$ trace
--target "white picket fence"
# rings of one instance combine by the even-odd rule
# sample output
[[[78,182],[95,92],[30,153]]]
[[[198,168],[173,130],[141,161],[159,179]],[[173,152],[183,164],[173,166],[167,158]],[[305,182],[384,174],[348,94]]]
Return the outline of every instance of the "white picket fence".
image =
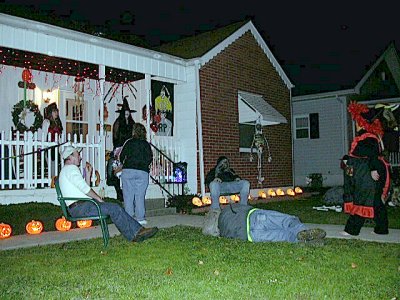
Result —
[[[99,170],[105,170],[99,166],[105,165],[105,157],[100,156],[100,136],[67,135],[64,134],[57,136],[54,142],[47,142],[44,134],[40,135],[37,133],[25,132],[21,134],[18,132],[14,133],[11,131],[7,133],[2,130],[0,138],[0,152],[1,156],[0,167],[0,189],[32,189],[50,187],[53,177],[58,175],[60,170],[63,165],[63,161],[60,154],[65,146],[71,144],[76,147],[82,147],[81,158],[82,156],[81,170],[84,174],[84,169],[86,162],[90,163],[94,171],[91,179],[94,184],[98,176],[104,176],[104,174],[100,174]],[[54,146],[53,150],[47,148]],[[50,141],[50,134],[47,138]]]

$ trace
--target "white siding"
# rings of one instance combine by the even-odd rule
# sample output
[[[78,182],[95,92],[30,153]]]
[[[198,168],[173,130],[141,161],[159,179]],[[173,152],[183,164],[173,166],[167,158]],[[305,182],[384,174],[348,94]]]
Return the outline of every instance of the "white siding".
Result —
[[[328,186],[343,185],[343,175],[340,166],[340,159],[346,152],[346,132],[345,134],[346,115],[343,109],[345,102],[345,97],[336,98],[336,97],[311,100],[293,101],[293,118],[298,115],[307,115],[311,113],[319,113],[319,139],[294,139],[294,163],[295,185],[306,185],[306,176],[312,173],[321,173],[324,179],[324,185]]]

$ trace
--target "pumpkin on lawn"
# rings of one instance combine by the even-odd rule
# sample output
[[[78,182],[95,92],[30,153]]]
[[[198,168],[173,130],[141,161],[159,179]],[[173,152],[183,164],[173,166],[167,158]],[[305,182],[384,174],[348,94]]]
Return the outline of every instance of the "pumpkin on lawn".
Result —
[[[28,234],[40,234],[43,230],[43,226],[42,222],[33,220],[29,222],[28,222],[26,226],[26,230]]]
[[[77,226],[80,228],[86,228],[91,227],[92,223],[92,220],[79,220],[81,221],[77,221]]]
[[[12,232],[12,229],[10,225],[9,224],[1,223],[0,224],[0,239],[4,239],[10,237]]]
[[[56,229],[59,231],[69,231],[71,229],[72,223],[70,221],[66,220],[64,216],[63,217],[56,220],[55,225]]]

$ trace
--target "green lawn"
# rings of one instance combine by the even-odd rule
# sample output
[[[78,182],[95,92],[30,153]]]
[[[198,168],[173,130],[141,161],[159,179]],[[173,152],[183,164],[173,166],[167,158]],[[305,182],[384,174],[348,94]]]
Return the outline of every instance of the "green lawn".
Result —
[[[399,257],[400,248],[398,244],[383,244],[353,240],[327,239],[325,247],[310,247],[286,243],[253,243],[236,240],[203,236],[200,229],[180,226],[167,229],[163,229],[153,238],[139,244],[128,242],[119,236],[111,239],[109,247],[104,253],[100,239],[1,252],[0,268],[2,273],[0,280],[0,299],[398,299],[400,270]]]

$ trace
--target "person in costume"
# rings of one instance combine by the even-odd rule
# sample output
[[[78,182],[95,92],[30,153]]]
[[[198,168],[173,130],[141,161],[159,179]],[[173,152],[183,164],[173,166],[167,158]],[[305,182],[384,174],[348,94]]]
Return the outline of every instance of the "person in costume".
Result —
[[[358,235],[367,218],[375,221],[374,233],[379,234],[388,234],[388,223],[387,210],[385,204],[388,194],[390,184],[389,165],[382,155],[383,145],[381,138],[384,132],[382,125],[374,109],[369,109],[366,105],[353,102],[347,108],[356,124],[357,135],[352,142],[350,151],[347,155],[343,157],[344,179],[344,211],[350,215],[345,226],[343,235]]]

